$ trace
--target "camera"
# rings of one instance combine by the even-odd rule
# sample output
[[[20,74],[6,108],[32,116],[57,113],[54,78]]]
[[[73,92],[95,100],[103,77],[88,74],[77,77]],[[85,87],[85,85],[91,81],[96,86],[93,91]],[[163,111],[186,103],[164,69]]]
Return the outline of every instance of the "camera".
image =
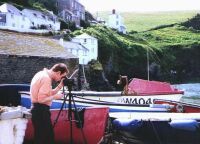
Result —
[[[75,85],[74,81],[75,80],[70,78],[64,77],[63,84],[65,86],[71,86]]]

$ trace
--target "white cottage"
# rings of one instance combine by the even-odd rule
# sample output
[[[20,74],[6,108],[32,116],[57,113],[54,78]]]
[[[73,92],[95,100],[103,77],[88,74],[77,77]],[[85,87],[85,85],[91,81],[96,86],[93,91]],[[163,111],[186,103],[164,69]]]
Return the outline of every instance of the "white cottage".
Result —
[[[12,5],[7,3],[6,3],[0,6],[0,28],[4,29],[8,29],[23,32],[32,32],[33,28],[37,29],[39,28],[43,29],[60,30],[60,23],[58,20],[57,16],[53,14],[54,13],[49,11],[45,12],[37,11],[38,10],[25,9],[21,11]]]
[[[30,22],[29,18],[28,18],[19,10],[15,7],[7,3],[6,3],[0,6],[0,26],[4,26],[5,28],[14,30],[17,29],[29,29],[30,27]]]
[[[80,35],[73,38],[72,37],[72,42],[76,42],[79,43],[89,50],[87,58],[87,62],[91,61],[92,59],[97,60],[98,54],[98,43],[97,39],[85,33],[84,33]],[[86,62],[85,64],[87,64]]]
[[[109,15],[108,26],[111,28],[117,29],[118,31],[124,34],[126,34],[126,28],[124,24],[123,19],[120,14],[117,14],[114,8],[112,11],[112,14]]]
[[[66,50],[79,58],[79,64],[83,64],[83,65],[87,64],[90,60],[88,59],[89,51],[88,49],[79,43],[75,42],[67,41],[62,40],[64,39],[60,39],[59,44],[60,42],[60,46],[61,44]]]
[[[45,13],[40,11],[28,9],[23,9],[22,12],[25,16],[29,17],[31,22],[31,28],[37,28],[35,29],[43,27],[48,29],[59,30],[60,30],[60,23],[57,19],[57,18],[54,14],[49,12]]]

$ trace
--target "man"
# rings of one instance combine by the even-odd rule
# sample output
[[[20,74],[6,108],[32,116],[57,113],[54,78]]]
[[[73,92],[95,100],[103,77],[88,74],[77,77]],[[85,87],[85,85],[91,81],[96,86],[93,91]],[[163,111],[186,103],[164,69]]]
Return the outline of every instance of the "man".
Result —
[[[54,65],[51,69],[45,69],[37,73],[36,73],[31,82],[30,92],[31,96],[32,108],[31,112],[32,114],[32,121],[34,129],[34,138],[35,144],[54,144],[54,134],[52,125],[51,120],[50,107],[54,99],[59,99],[63,97],[63,94],[59,93],[60,90],[63,86],[63,80],[62,78],[67,76],[68,72],[67,66],[63,63],[59,63]],[[59,85],[54,89],[52,89],[52,81],[56,81],[56,82],[60,81]]]

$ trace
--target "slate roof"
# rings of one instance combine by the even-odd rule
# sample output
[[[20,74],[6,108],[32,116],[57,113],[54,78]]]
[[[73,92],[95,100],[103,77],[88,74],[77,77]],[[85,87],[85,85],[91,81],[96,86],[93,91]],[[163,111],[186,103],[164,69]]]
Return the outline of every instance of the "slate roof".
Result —
[[[25,34],[13,32],[5,31],[0,30],[0,54],[14,55],[29,56],[34,56],[49,57],[62,58],[66,59],[71,58],[79,58],[74,55],[70,53],[63,47],[58,44],[57,40],[55,40],[50,37],[46,37],[42,36]]]
[[[10,4],[6,3],[4,4],[3,4],[0,6],[1,12],[4,12],[9,13],[7,12],[17,15],[22,15],[21,11],[17,9],[17,8]]]
[[[70,49],[83,50],[89,51],[89,49],[80,44],[80,43],[68,41],[64,41],[63,44],[66,49]]]

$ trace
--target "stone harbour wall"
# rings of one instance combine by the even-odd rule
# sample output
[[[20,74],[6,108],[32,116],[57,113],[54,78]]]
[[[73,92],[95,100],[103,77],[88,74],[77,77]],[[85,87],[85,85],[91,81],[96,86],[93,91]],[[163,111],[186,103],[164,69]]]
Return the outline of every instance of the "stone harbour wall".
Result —
[[[51,68],[54,64],[59,63],[63,63],[67,64],[68,67],[71,74],[72,72],[78,68],[78,58],[70,58],[66,59],[51,57],[47,57],[27,56],[22,56],[12,55],[0,54],[0,84],[16,84],[14,83],[28,84],[32,81],[31,80],[35,73],[36,73],[44,68]]]

